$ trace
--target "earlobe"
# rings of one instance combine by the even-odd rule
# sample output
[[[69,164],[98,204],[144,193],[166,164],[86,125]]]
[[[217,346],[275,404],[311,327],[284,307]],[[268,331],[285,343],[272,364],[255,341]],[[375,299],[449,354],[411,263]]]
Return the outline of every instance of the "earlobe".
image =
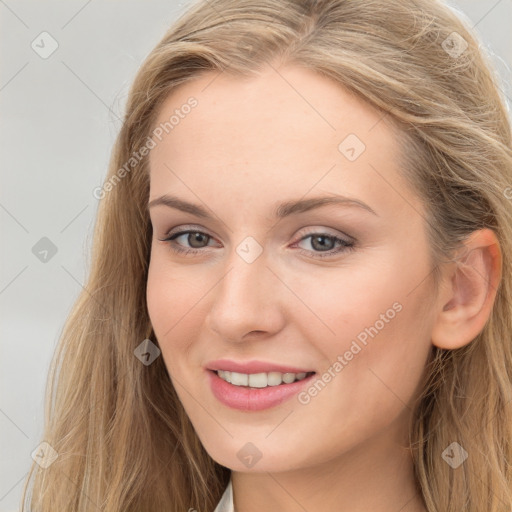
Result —
[[[454,264],[447,267],[438,298],[439,311],[432,332],[432,343],[436,346],[443,349],[452,349],[459,348],[468,344],[482,331],[491,314],[502,273],[502,258],[499,243],[495,234],[492,230],[486,228],[474,232],[465,240],[463,251]]]

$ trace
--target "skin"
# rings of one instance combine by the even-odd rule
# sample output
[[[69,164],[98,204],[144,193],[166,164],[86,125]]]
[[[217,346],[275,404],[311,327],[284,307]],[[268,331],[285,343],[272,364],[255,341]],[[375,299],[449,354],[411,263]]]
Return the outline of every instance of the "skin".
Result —
[[[290,66],[268,67],[257,77],[244,79],[210,72],[172,92],[161,109],[157,123],[164,122],[193,95],[199,104],[150,151],[150,202],[166,193],[205,207],[214,218],[207,219],[160,204],[149,208],[154,233],[147,286],[148,311],[171,379],[203,445],[213,459],[231,469],[236,512],[328,510],[399,512],[425,510],[414,484],[412,462],[407,440],[412,403],[420,388],[423,371],[433,345],[455,348],[471,341],[483,327],[491,309],[501,265],[498,243],[490,230],[476,231],[466,247],[466,272],[459,272],[456,264],[445,265],[439,293],[434,293],[423,205],[399,174],[398,134],[374,109],[332,82],[308,70]],[[242,412],[219,403],[212,393],[203,367],[213,359],[261,360],[314,369],[321,376],[366,328],[374,325],[397,302],[402,308],[306,405],[293,398],[269,410]],[[280,219],[273,218],[274,205],[290,200],[335,195],[353,197],[371,207],[376,214],[354,206],[328,205]],[[322,247],[314,243],[312,234],[325,234],[355,241],[353,249],[322,258]],[[367,148],[355,161],[349,161],[337,148],[348,134],[356,134]],[[238,255],[237,246],[250,235],[264,250],[251,264]],[[263,455],[251,469],[236,455],[250,441]],[[186,234],[171,242],[161,241],[171,231],[199,231],[209,235],[195,244]],[[185,255],[172,251],[172,244],[200,252]],[[326,250],[339,247],[328,237]]]

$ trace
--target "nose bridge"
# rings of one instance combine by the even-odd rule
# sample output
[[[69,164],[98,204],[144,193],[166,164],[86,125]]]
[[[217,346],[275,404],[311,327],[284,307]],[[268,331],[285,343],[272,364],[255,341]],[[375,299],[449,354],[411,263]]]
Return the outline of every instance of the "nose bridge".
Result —
[[[235,340],[241,339],[245,334],[254,331],[265,331],[270,332],[278,327],[279,307],[276,294],[274,289],[276,278],[267,267],[267,262],[264,254],[260,254],[257,258],[252,261],[241,255],[234,249],[226,266],[226,273],[214,290],[214,296],[208,318],[210,327],[224,338]]]
[[[265,258],[262,254],[252,262],[248,262],[235,251],[233,251],[228,264],[228,271],[219,285],[218,293],[216,299],[216,303],[224,303],[229,307],[245,307],[248,309],[263,299],[262,295],[265,295],[265,288],[268,284],[268,275],[270,272],[266,266]]]

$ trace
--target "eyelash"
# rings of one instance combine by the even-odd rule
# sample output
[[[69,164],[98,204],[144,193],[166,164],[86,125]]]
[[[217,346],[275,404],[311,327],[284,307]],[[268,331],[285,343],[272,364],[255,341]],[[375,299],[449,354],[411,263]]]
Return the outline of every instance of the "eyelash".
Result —
[[[344,252],[350,252],[354,250],[355,243],[352,241],[350,242],[334,235],[318,232],[313,232],[303,237],[294,244],[299,243],[304,240],[316,236],[323,236],[332,239],[335,245],[340,242],[342,244],[336,249],[331,249],[328,251],[310,251],[300,248],[299,251],[301,254],[305,254],[309,256],[313,253],[315,258],[322,258],[331,257]],[[176,238],[186,234],[198,233],[212,240],[212,237],[206,233],[198,230],[184,230],[172,234],[163,239],[159,239],[159,240],[167,243],[169,247],[173,252],[186,255],[193,255],[204,251],[207,246],[199,249],[183,248],[173,243]]]

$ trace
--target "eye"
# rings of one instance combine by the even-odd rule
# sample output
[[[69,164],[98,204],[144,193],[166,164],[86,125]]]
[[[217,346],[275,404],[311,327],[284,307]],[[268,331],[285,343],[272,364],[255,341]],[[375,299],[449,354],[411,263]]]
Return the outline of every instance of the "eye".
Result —
[[[172,232],[165,238],[160,240],[168,243],[168,244],[173,252],[186,254],[197,254],[203,250],[213,238],[204,232],[197,230],[183,230],[173,233]],[[185,246],[178,242],[182,238],[182,242],[189,245],[189,247]]]
[[[309,240],[306,244],[313,248],[313,250],[300,249],[300,252],[309,256],[318,257],[322,258],[336,255],[337,254],[354,250],[354,240],[346,240],[338,236],[326,233],[318,233],[312,233],[300,239],[300,240],[296,245],[300,244],[309,239]]]

